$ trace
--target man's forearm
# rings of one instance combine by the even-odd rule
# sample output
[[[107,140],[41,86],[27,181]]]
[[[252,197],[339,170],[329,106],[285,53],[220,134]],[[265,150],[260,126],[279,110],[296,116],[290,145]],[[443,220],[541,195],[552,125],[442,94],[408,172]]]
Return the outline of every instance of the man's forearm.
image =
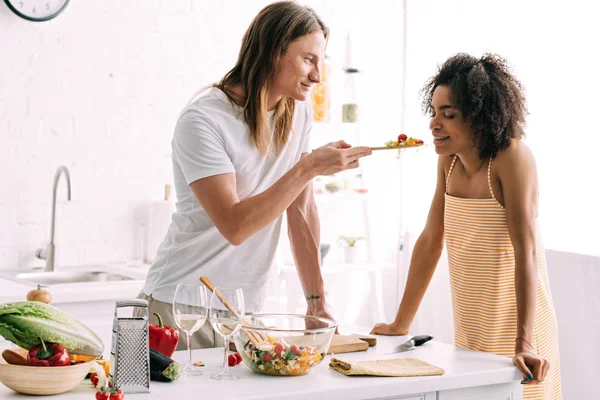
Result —
[[[319,308],[324,307],[324,286],[320,268],[320,230],[318,214],[311,192],[309,201],[304,205],[293,204],[287,211],[288,223],[288,233],[302,287],[308,303],[308,307]],[[310,186],[305,190],[313,190]]]
[[[307,165],[305,160],[301,160],[293,168],[274,184],[264,192],[241,201],[233,206],[229,222],[227,226],[235,227],[235,231],[232,235],[234,244],[240,244],[262,229],[284,212],[306,187],[313,177],[313,173]]]

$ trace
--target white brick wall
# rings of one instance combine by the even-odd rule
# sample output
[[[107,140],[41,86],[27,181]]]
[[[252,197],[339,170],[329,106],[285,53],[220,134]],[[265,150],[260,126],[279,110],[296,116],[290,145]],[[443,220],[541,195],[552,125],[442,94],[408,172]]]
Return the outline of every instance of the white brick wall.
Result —
[[[44,264],[34,258],[35,249],[44,246],[49,240],[52,182],[56,168],[63,163],[70,169],[72,182],[72,202],[66,202],[66,184],[61,180],[58,197],[56,241],[58,245],[58,263],[70,265],[125,261],[133,256],[136,227],[144,203],[161,198],[164,184],[171,182],[170,145],[173,125],[179,111],[198,88],[216,80],[233,66],[243,33],[256,12],[270,1],[265,0],[212,2],[198,0],[72,1],[62,15],[50,22],[34,23],[20,19],[9,10],[4,3],[0,4],[0,51],[2,62],[0,83],[0,269],[27,268]]]

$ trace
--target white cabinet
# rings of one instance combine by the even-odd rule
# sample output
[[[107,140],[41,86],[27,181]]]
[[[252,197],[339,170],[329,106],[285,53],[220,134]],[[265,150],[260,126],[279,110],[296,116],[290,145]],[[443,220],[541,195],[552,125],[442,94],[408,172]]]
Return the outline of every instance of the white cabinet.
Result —
[[[431,393],[426,393],[422,394],[405,396],[394,397],[376,398],[373,400],[436,400],[436,393],[434,392],[429,392]]]
[[[459,389],[442,391],[438,392],[437,400],[522,400],[522,388],[519,382],[508,383],[467,388],[463,388]]]

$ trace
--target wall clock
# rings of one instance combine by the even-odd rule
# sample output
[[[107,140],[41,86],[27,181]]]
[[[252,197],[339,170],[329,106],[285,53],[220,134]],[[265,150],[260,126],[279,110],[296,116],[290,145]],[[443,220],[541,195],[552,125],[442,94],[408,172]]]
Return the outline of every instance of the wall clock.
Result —
[[[14,13],[20,17],[30,21],[39,22],[46,21],[54,18],[60,14],[65,9],[69,2],[69,0],[5,0],[5,2]]]

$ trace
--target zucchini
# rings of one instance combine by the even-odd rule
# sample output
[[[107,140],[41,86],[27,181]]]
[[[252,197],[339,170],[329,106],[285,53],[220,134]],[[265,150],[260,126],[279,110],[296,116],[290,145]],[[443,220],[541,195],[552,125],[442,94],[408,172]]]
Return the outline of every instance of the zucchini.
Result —
[[[153,349],[149,349],[150,367],[150,379],[157,381],[168,382],[177,380],[180,376],[181,372],[179,364],[165,355]]]

